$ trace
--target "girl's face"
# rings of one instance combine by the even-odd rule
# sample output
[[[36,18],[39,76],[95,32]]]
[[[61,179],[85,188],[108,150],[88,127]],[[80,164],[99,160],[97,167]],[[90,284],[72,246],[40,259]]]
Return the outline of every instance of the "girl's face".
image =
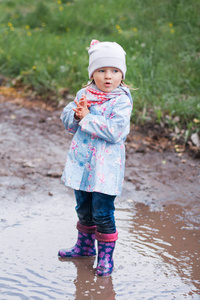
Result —
[[[103,67],[98,69],[93,73],[91,80],[92,79],[93,79],[97,87],[104,92],[111,92],[119,86],[122,80],[122,73],[118,68],[110,67]]]

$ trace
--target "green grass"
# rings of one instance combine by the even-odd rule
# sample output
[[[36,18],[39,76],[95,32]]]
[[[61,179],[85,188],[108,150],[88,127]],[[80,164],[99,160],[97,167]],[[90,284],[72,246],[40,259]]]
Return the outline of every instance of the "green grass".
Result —
[[[126,83],[140,89],[133,91],[134,109],[132,120],[136,122],[144,122],[150,119],[159,122],[179,116],[178,126],[188,128],[199,131],[200,109],[200,87],[199,82],[200,74],[200,46],[199,41],[200,17],[200,2],[195,0],[98,0],[94,1],[86,0],[67,1],[11,0],[0,1],[0,73],[11,78],[19,77],[24,83],[30,85],[39,93],[45,95],[52,90],[56,92],[62,88],[68,88],[70,93],[75,94],[80,87],[88,81],[88,57],[87,48],[93,38],[103,41],[115,41],[122,45],[127,53],[127,68]]]

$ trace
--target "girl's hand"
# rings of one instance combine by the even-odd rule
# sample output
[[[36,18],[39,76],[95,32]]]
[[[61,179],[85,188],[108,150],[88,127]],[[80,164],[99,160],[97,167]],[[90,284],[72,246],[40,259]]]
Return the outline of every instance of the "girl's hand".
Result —
[[[83,95],[81,99],[80,98],[79,103],[76,99],[74,100],[77,106],[75,109],[73,109],[75,112],[75,116],[74,114],[75,119],[80,120],[82,119],[90,112],[88,108],[90,107],[90,104],[88,104],[87,99],[85,95]]]

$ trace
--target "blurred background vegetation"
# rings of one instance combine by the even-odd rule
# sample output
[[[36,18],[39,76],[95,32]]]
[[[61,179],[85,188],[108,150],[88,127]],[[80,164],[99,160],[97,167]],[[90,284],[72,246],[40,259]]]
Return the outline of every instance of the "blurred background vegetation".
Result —
[[[127,54],[127,73],[125,82],[138,90],[132,92],[134,103],[134,108],[132,120],[137,123],[152,121],[161,124],[166,123],[179,129],[184,128],[186,137],[193,132],[199,132],[200,122],[200,42],[200,17],[200,1],[192,0],[98,0],[94,1],[86,0],[50,0],[46,1],[34,0],[5,0],[0,2],[0,74],[12,79],[14,78],[44,97],[53,92],[59,101],[59,90],[64,88],[68,89],[70,94],[75,94],[88,80],[88,55],[87,50],[92,39],[97,39],[101,41],[116,41],[124,48]]]

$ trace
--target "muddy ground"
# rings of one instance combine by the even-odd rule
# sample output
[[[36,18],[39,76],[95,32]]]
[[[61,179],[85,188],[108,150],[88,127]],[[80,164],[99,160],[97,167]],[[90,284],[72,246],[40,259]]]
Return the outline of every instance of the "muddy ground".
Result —
[[[1,157],[0,174],[0,199],[1,203],[0,222],[1,227],[0,238],[1,242],[0,251],[1,260],[0,275],[0,289],[1,299],[104,299],[200,299],[200,274],[199,270],[200,246],[200,161],[193,159],[186,153],[177,153],[171,147],[167,150],[161,146],[152,146],[147,136],[132,130],[127,142],[127,156],[124,189],[122,196],[116,199],[116,220],[119,233],[119,238],[114,254],[115,268],[110,278],[97,278],[94,274],[96,259],[69,260],[63,263],[57,259],[57,252],[59,248],[71,246],[76,240],[76,217],[74,209],[75,205],[73,191],[65,187],[60,180],[71,138],[64,128],[59,118],[62,108],[52,109],[47,104],[0,95],[0,153]]]

